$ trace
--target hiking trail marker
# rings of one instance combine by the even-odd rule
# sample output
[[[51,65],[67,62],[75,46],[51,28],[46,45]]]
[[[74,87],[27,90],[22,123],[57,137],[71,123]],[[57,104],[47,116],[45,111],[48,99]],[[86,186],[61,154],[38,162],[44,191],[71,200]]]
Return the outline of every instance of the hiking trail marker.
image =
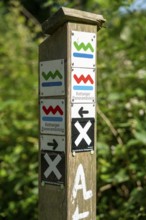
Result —
[[[85,32],[79,31],[72,31],[72,37],[71,54],[71,61],[72,67],[76,67],[91,68],[95,68],[96,58],[96,33]]]
[[[48,96],[55,95],[55,96],[59,95],[63,95],[65,94],[64,77],[64,60],[62,59],[60,60],[56,60],[40,62],[40,96]]]
[[[71,97],[73,103],[89,103],[95,102],[95,68],[91,69],[79,68],[72,68],[72,74],[71,72],[72,80]]]
[[[40,44],[39,51],[39,107],[40,111],[39,118],[39,132],[40,130],[39,140],[39,220],[78,220],[82,219],[89,220],[96,220],[96,126],[96,119],[95,115],[96,101],[96,52],[97,32],[105,21],[103,16],[63,7],[49,19],[45,21],[42,25],[44,33],[50,35]]]
[[[65,103],[64,99],[51,99],[53,98],[44,99],[42,98],[40,102],[40,129],[41,133],[46,134],[65,134]]]

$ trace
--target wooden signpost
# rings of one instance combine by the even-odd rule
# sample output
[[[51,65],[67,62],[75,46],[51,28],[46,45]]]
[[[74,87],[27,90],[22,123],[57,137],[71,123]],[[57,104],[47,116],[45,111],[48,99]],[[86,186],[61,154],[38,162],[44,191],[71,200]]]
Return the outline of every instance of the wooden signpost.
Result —
[[[48,20],[44,22],[42,26],[45,34],[51,35],[39,46],[39,82],[40,132],[39,169],[39,220],[78,220],[82,219],[89,220],[96,220],[96,116],[95,112],[96,102],[96,52],[97,32],[102,26],[105,20],[101,15],[94,14],[66,8],[60,8],[56,14]]]

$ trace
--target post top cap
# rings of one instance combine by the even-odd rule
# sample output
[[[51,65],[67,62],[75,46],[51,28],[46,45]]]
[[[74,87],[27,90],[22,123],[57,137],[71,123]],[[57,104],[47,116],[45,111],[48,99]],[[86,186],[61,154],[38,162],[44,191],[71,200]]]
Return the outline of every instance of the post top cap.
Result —
[[[100,15],[92,13],[79,10],[63,7],[61,7],[56,13],[44,22],[43,21],[42,28],[43,32],[46,34],[50,34],[50,35],[54,33],[57,29],[58,28],[65,23],[70,21],[71,22],[72,22],[97,25],[97,30],[99,30],[102,26],[102,25],[105,21],[105,20],[102,15]]]

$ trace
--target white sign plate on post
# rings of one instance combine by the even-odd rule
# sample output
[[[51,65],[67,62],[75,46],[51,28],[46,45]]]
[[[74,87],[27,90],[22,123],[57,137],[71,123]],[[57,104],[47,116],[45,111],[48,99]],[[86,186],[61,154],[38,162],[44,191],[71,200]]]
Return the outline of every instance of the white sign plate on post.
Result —
[[[71,113],[71,118],[95,118],[95,103],[91,104],[72,104]]]
[[[96,50],[96,35],[95,33],[83,32],[76,31],[72,31],[72,35],[71,52],[71,59],[72,67],[78,67],[91,68],[95,68],[96,58],[95,52]]]
[[[65,136],[61,136],[47,135],[41,135],[40,138],[40,142],[41,150],[56,151],[61,152],[65,152]]]
[[[72,103],[91,103],[95,102],[95,69],[91,69],[77,68],[73,68],[72,70],[72,74],[71,93],[71,97]]]
[[[40,102],[40,132],[43,134],[51,134],[64,135],[65,133],[65,100],[63,99],[41,99]]]
[[[40,96],[54,96],[63,95],[65,94],[64,77],[64,61],[62,58],[61,60],[57,60],[47,61],[40,62]]]

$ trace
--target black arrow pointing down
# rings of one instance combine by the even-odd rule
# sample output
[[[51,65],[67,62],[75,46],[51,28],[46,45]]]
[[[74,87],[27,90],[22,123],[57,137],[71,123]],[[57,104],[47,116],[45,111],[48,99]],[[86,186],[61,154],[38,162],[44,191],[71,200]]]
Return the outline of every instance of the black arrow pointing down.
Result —
[[[50,142],[46,144],[49,146],[52,146],[54,151],[58,146],[58,144],[54,138],[53,141],[54,142]]]
[[[84,114],[88,114],[90,112],[86,110],[83,110],[83,107],[81,107],[78,112],[81,118],[83,118]]]

